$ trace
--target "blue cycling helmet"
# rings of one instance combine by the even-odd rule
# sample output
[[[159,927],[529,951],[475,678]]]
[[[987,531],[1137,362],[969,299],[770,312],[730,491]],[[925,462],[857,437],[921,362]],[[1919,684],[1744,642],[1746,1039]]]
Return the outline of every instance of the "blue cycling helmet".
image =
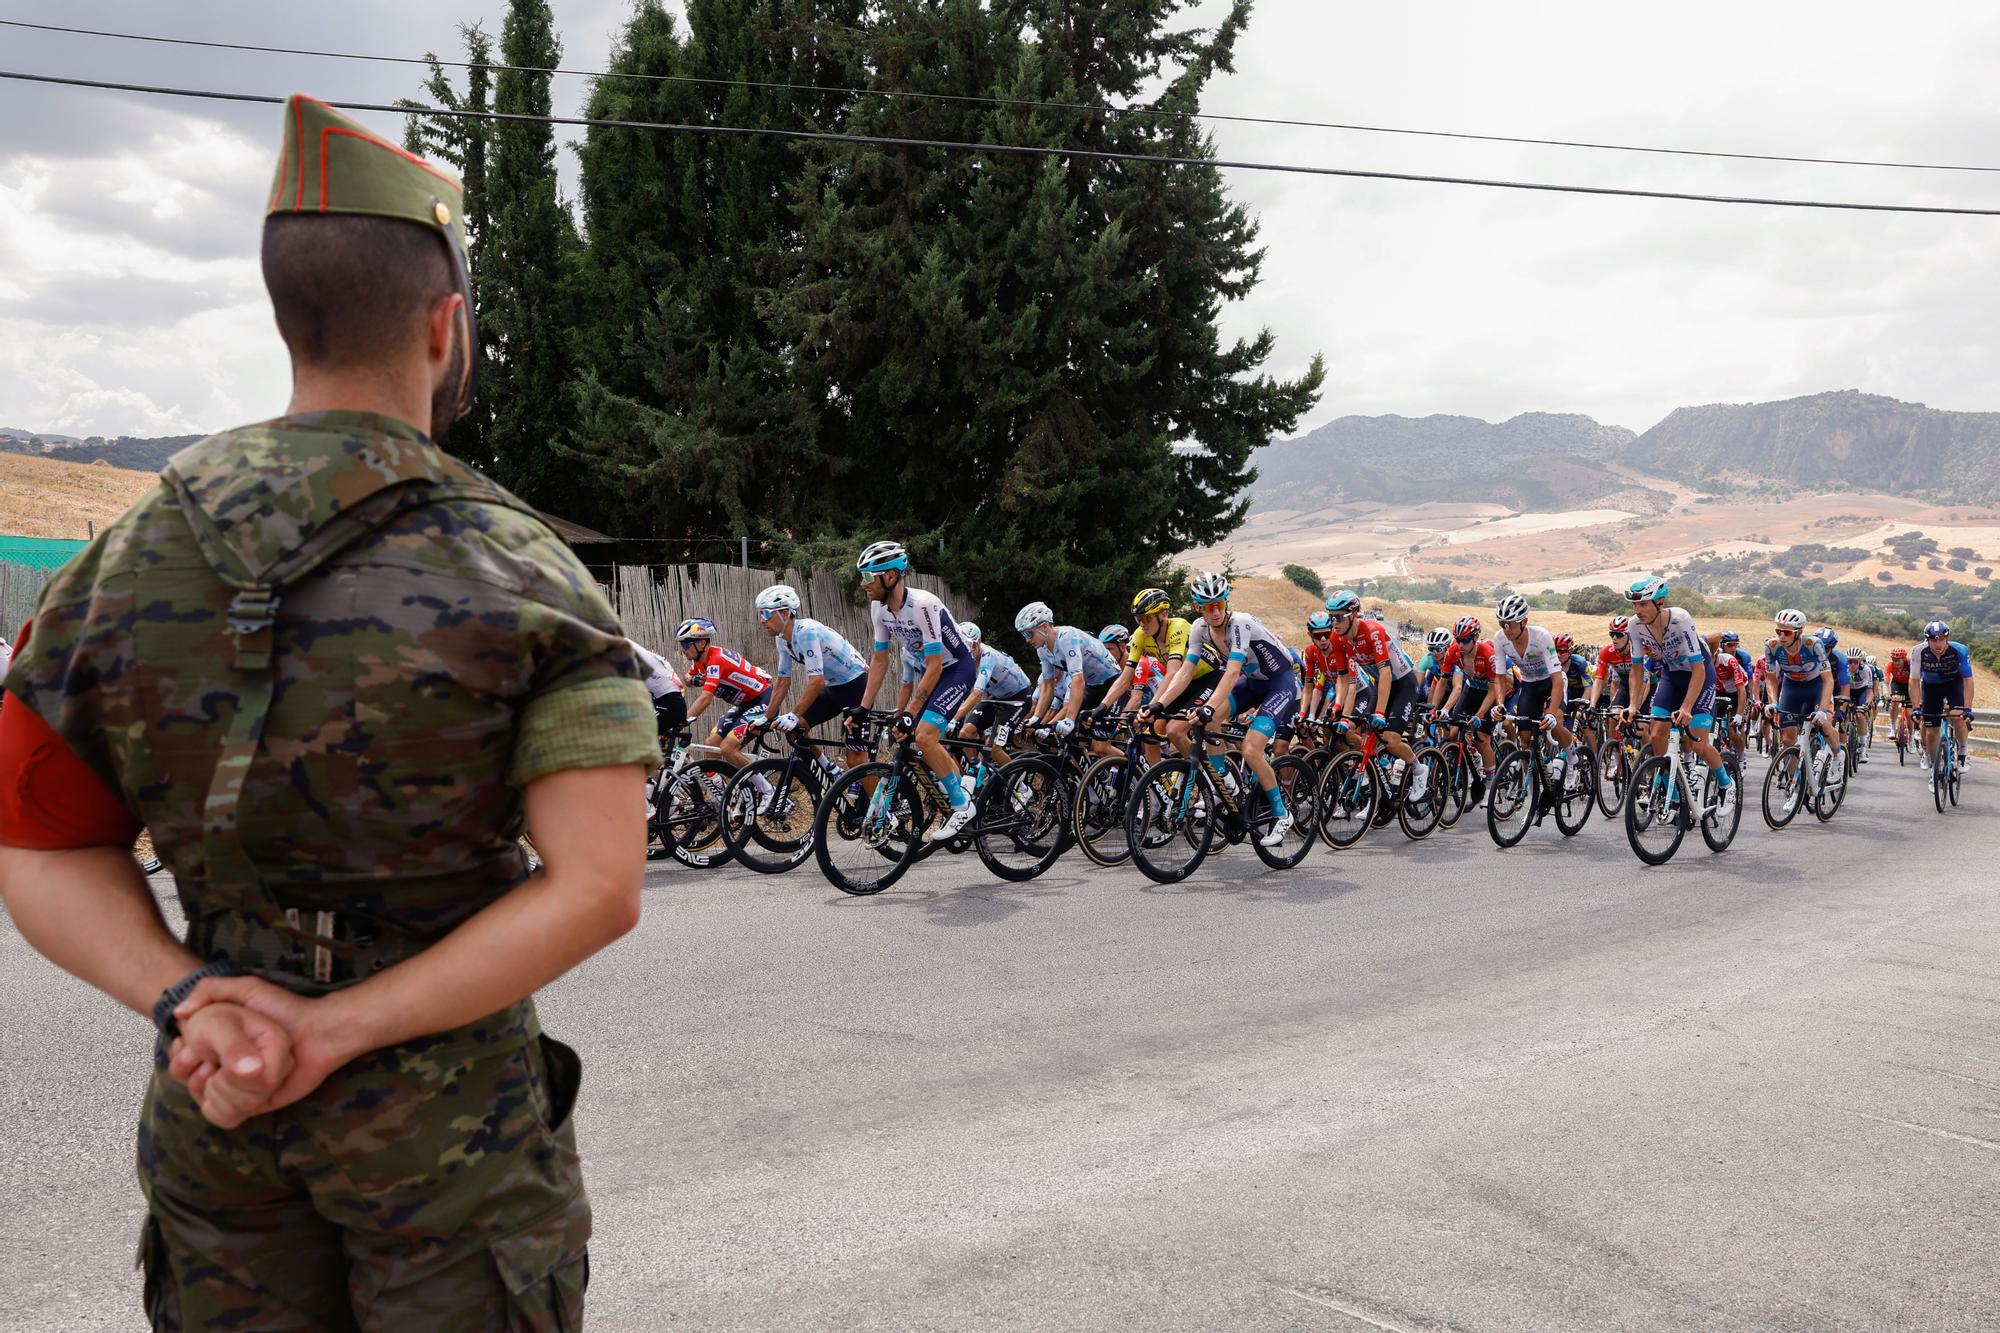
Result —
[[[1625,596],[1628,601],[1636,603],[1647,602],[1665,602],[1669,595],[1669,586],[1666,580],[1658,576],[1645,576],[1631,583],[1625,592]]]
[[[1951,632],[1951,627],[1947,621],[1935,620],[1926,625],[1924,629],[1925,638],[1948,637]]]
[[[707,618],[696,617],[684,620],[677,628],[675,635],[677,641],[683,645],[696,640],[713,639],[715,632],[715,624]]]
[[[1108,644],[1122,644],[1130,642],[1130,632],[1123,624],[1112,623],[1102,628],[1097,636],[1102,643]]]
[[[1317,611],[1307,618],[1306,625],[1309,633],[1316,633],[1330,631],[1332,626],[1332,618],[1326,611]]]
[[[1823,647],[1830,650],[1836,646],[1838,642],[1837,630],[1830,626],[1823,626],[1816,631],[1814,636]]]
[[[1740,636],[1736,631],[1730,630],[1725,630],[1720,637],[1720,643],[1726,646],[1736,644],[1740,642]]]
[[[1325,607],[1328,612],[1336,616],[1342,616],[1355,613],[1360,609],[1361,601],[1357,593],[1348,589],[1342,589],[1328,595],[1325,601]]]

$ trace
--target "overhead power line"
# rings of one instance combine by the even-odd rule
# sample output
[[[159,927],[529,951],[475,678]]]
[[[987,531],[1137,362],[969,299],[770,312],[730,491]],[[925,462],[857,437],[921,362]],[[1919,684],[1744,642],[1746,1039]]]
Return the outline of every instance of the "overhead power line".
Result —
[[[1578,149],[1736,160],[1914,170],[1987,173],[2000,172],[2000,166],[1947,163],[1930,163],[1715,150],[1400,127],[1258,115],[1183,111],[1003,97],[720,78],[437,60],[444,67],[769,90],[832,94],[1096,113],[1110,115],[1223,122]],[[372,62],[428,66],[433,58],[284,47],[132,33],[2,19],[1,26],[92,37],[223,50]]]
[[[1464,177],[1330,167],[1301,164],[1147,154],[1055,146],[941,140],[761,127],[691,124],[473,111],[327,99],[330,105],[355,111],[733,137],[759,137],[811,142],[1092,160],[1438,184],[1543,192],[1790,208],[1971,216],[2000,216],[2000,209],[1727,195]],[[281,96],[159,86],[0,70],[0,79],[136,94],[261,104],[282,105],[286,99]]]

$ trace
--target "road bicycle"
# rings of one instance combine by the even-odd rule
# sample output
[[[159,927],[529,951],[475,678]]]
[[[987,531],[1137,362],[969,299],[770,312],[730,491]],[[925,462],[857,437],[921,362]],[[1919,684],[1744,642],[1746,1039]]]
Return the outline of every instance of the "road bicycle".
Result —
[[[772,875],[789,871],[812,855],[816,812],[822,796],[848,770],[827,755],[826,748],[840,742],[815,741],[802,726],[786,736],[790,746],[784,754],[768,754],[746,764],[732,776],[722,798],[725,838],[730,855],[751,870]],[[760,749],[768,744],[769,721],[751,728],[750,743]]]
[[[1104,737],[1122,747],[1118,755],[1097,757],[1086,767],[1071,796],[1070,825],[1079,847],[1093,864],[1107,868],[1122,865],[1131,858],[1132,846],[1127,833],[1126,813],[1143,777],[1153,762],[1147,756],[1147,746],[1160,747],[1164,739],[1152,725],[1124,716]],[[1155,827],[1148,836],[1157,839],[1167,835]],[[1300,763],[1309,765],[1312,760],[1301,754]]]
[[[1938,813],[1943,814],[1948,806],[1955,807],[1958,803],[1964,758],[1951,723],[1953,715],[1947,714],[1940,717],[1938,748],[1930,776],[1933,799]],[[1958,715],[1970,720],[1970,710],[1958,710]]]
[[[1450,829],[1467,810],[1483,805],[1485,793],[1484,762],[1469,735],[1482,727],[1479,718],[1456,719],[1438,710],[1424,717],[1428,741],[1443,756],[1445,784],[1439,810],[1438,827]]]
[[[1421,840],[1440,824],[1447,802],[1453,800],[1453,778],[1444,750],[1427,743],[1413,751],[1413,760],[1407,763],[1392,758],[1381,741],[1380,732],[1371,724],[1362,721],[1356,748],[1344,750],[1332,757],[1320,775],[1313,802],[1319,814],[1318,833],[1330,848],[1341,849],[1353,846],[1374,826],[1396,820],[1410,840]],[[1356,725],[1344,719],[1334,723],[1334,735],[1347,737]],[[1412,797],[1419,768],[1424,774],[1423,796]]]
[[[1694,751],[1682,742],[1687,729],[1676,725],[1670,729],[1666,754],[1649,756],[1634,770],[1624,808],[1627,841],[1643,863],[1654,866],[1665,864],[1677,852],[1689,828],[1697,827],[1712,853],[1727,850],[1740,826],[1742,798],[1741,771],[1724,760],[1732,781],[1726,788]]]
[[[1899,766],[1905,766],[1912,741],[1911,710],[1908,701],[1894,697],[1891,702],[1893,740],[1896,747]]]
[[[1605,709],[1607,730],[1595,758],[1597,773],[1596,804],[1606,820],[1618,818],[1631,775],[1646,756],[1642,741],[1643,731],[1636,720],[1620,720],[1612,724],[1611,717],[1617,710]]]
[[[1218,834],[1228,843],[1249,842],[1257,857],[1275,869],[1288,869],[1299,864],[1310,850],[1315,836],[1314,792],[1304,760],[1289,754],[1269,761],[1295,824],[1285,840],[1275,848],[1263,846],[1263,839],[1278,821],[1244,760],[1234,755],[1210,756],[1208,745],[1211,721],[1197,713],[1189,733],[1190,754],[1166,757],[1146,770],[1126,810],[1126,831],[1134,865],[1156,883],[1177,884],[1198,869],[1214,847]],[[1241,741],[1242,729],[1224,727],[1215,729],[1220,739]]]
[[[1547,717],[1518,717],[1509,719],[1515,730],[1528,733],[1524,745],[1506,747],[1498,757],[1488,789],[1486,808],[1489,833],[1498,848],[1513,847],[1550,812],[1555,815],[1557,827],[1564,837],[1572,837],[1585,826],[1597,801],[1598,773],[1582,745],[1554,749],[1551,722]]]
[[[1801,809],[1810,809],[1821,823],[1830,820],[1844,798],[1846,786],[1846,765],[1834,763],[1833,746],[1826,738],[1810,713],[1799,724],[1805,740],[1786,744],[1772,760],[1763,785],[1762,810],[1767,825],[1774,830],[1787,826]]]
[[[712,869],[727,863],[733,858],[725,836],[724,797],[735,769],[719,757],[711,747],[692,745],[692,730],[683,728],[660,738],[664,761],[648,788],[648,860],[670,857],[691,868]]]

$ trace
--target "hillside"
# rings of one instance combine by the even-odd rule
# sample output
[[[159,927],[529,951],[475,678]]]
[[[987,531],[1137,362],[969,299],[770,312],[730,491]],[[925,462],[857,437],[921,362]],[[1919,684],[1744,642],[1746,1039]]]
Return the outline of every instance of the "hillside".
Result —
[[[1838,487],[1906,494],[1916,490],[1965,499],[2000,499],[2000,412],[1951,412],[1848,389],[1770,403],[1711,405],[1679,408],[1620,450],[1621,461],[1675,478],[1765,477],[1809,487]]]
[[[34,433],[12,428],[0,428],[0,455],[13,454],[64,462],[86,464],[101,462],[113,467],[152,475],[158,473],[173,454],[203,437],[196,435],[161,437],[119,437],[113,441],[97,437],[79,441],[74,437]]]
[[[153,484],[154,475],[101,464],[66,462],[35,455],[0,452],[0,533],[25,536],[80,539],[89,535],[89,525],[102,526],[123,512]]]
[[[1643,488],[1604,467],[1636,438],[1631,431],[1574,414],[1526,413],[1496,424],[1461,415],[1341,417],[1297,439],[1272,443],[1256,454],[1258,478],[1251,491],[1251,511],[1308,510],[1341,503],[1483,502],[1518,510],[1564,509],[1615,498],[1619,507],[1651,511]]]

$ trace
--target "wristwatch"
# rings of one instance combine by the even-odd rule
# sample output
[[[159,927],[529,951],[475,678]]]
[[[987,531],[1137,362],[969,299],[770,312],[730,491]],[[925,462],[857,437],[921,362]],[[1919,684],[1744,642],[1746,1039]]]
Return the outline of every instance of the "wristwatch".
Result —
[[[152,1017],[163,1041],[170,1042],[179,1035],[179,1026],[174,1010],[192,994],[201,980],[210,977],[230,977],[246,975],[242,969],[227,959],[218,959],[197,967],[163,992],[154,1006]]]

